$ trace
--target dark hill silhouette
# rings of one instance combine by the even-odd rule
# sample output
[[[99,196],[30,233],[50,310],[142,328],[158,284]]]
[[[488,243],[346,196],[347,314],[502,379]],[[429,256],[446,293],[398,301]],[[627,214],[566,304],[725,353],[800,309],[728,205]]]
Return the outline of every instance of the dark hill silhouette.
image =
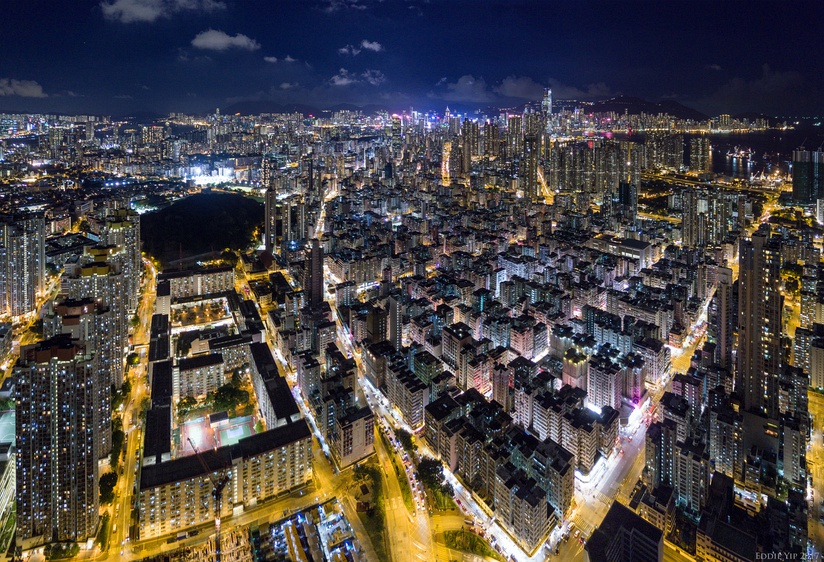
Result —
[[[610,112],[623,113],[636,114],[645,113],[652,114],[665,113],[681,119],[690,119],[698,121],[708,119],[708,116],[698,111],[685,106],[673,100],[664,100],[657,103],[630,96],[618,96],[605,100],[596,102],[586,108],[587,113]]]
[[[301,113],[305,115],[315,115],[321,112],[319,108],[303,104],[279,104],[271,101],[261,100],[255,101],[245,101],[237,102],[221,109],[221,113],[227,115],[241,114],[242,115],[258,115],[264,113],[271,113],[275,114],[282,113]]]

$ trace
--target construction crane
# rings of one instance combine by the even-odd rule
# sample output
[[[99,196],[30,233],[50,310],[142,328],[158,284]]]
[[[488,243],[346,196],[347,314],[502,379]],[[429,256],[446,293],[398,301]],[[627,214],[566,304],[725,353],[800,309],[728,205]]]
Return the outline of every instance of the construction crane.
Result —
[[[220,524],[222,503],[222,492],[230,480],[229,470],[217,470],[217,477],[213,476],[213,471],[209,468],[203,456],[194,443],[191,438],[187,437],[189,443],[196,455],[213,486],[212,494],[215,501],[215,531],[216,535],[215,562],[221,562],[221,556]]]

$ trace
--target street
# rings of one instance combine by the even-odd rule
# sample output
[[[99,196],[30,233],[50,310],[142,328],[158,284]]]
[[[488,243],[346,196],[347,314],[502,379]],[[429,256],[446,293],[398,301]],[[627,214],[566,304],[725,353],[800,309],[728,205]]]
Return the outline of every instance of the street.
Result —
[[[822,442],[824,419],[824,395],[811,391],[807,393],[809,398],[809,412],[812,419],[811,438],[807,454],[807,465],[813,481],[813,485],[808,494],[809,503],[808,524],[808,535],[817,552],[824,552],[824,524],[820,521],[824,513],[824,468],[824,446]]]
[[[109,545],[108,553],[92,552],[93,557],[107,555],[107,559],[120,560],[129,558],[127,544],[131,538],[132,515],[138,481],[138,474],[140,466],[139,455],[142,448],[142,430],[141,407],[143,403],[151,394],[147,383],[148,363],[147,345],[150,337],[149,333],[156,295],[155,291],[157,270],[151,262],[144,258],[145,272],[142,288],[142,294],[137,313],[140,320],[131,338],[136,352],[140,355],[140,363],[130,369],[129,377],[132,383],[132,391],[122,407],[123,430],[126,435],[124,449],[125,455],[115,492],[114,504],[108,508],[111,519]]]

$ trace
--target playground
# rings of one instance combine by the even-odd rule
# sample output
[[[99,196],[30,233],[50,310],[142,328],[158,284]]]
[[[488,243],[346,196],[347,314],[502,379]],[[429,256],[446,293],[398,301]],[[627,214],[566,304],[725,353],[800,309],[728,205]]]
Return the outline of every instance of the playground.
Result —
[[[179,429],[178,457],[191,455],[195,453],[189,441],[190,439],[199,451],[233,445],[243,438],[248,437],[254,434],[254,420],[252,416],[244,416],[236,418],[229,419],[218,424],[210,424],[209,417],[201,417],[185,422]]]

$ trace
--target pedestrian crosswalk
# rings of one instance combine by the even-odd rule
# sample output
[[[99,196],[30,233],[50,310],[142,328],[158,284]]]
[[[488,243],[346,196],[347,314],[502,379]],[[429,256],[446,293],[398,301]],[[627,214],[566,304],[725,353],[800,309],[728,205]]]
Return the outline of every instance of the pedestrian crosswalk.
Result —
[[[612,501],[613,500],[601,492],[596,490],[594,494],[595,494],[596,499],[597,499],[607,505],[611,505]]]
[[[576,529],[580,529],[582,533],[588,536],[594,531],[594,525],[590,522],[583,520],[580,514],[576,514],[573,520],[575,524]]]

